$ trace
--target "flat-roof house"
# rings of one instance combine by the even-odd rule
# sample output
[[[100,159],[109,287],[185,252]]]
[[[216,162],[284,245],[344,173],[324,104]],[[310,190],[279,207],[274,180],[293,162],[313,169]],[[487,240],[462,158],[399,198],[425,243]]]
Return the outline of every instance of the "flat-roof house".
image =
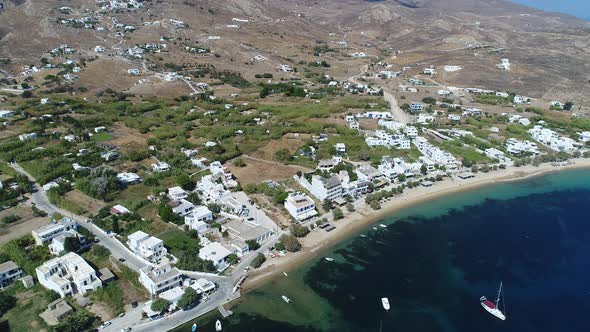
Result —
[[[201,259],[208,260],[212,261],[215,267],[219,270],[221,270],[226,267],[225,260],[229,255],[233,253],[217,242],[213,242],[203,247],[199,251],[199,256]]]
[[[80,293],[84,294],[88,291],[94,291],[101,287],[102,283],[96,275],[96,271],[81,257],[75,253],[70,252],[62,256],[47,261],[40,266],[36,268],[36,274],[39,281],[43,286],[58,293],[62,298],[69,295]]]
[[[33,133],[35,132],[31,133],[28,133],[22,134],[18,136],[20,141],[25,141],[33,139],[36,139],[38,137],[37,133]]]
[[[4,110],[0,110],[0,118],[7,118],[15,115],[16,113],[13,111]]]
[[[423,104],[415,102],[414,102],[410,104],[410,111],[413,112],[419,112],[423,110]]]
[[[316,197],[320,200],[323,201],[327,199],[332,200],[342,196],[342,189],[341,182],[338,176],[335,175],[329,178],[324,178],[317,175],[312,176],[311,188],[309,188],[310,192]]]
[[[42,245],[50,242],[54,238],[67,232],[71,230],[77,230],[79,225],[75,220],[65,217],[58,221],[53,221],[49,224],[41,227],[32,231],[32,235],[37,245]]]
[[[56,325],[62,320],[68,316],[73,313],[73,309],[66,301],[62,299],[58,299],[48,304],[47,308],[40,316],[45,320],[48,325]]]
[[[167,250],[164,246],[164,244],[162,240],[155,237],[149,235],[141,231],[136,231],[128,236],[127,244],[131,251],[149,261],[153,263],[157,263],[167,254]]]
[[[183,189],[179,186],[176,186],[168,189],[168,193],[167,195],[170,199],[175,200],[179,200],[184,199],[188,197],[188,193]]]
[[[68,231],[64,232],[53,238],[51,242],[48,247],[50,253],[54,255],[58,255],[65,250],[65,242],[67,238],[75,238],[79,242],[81,246],[87,245],[86,238],[73,229]]]
[[[305,194],[301,192],[291,192],[287,198],[284,203],[284,207],[295,220],[299,221],[303,221],[319,215],[315,208],[315,202]]]
[[[158,162],[151,165],[154,172],[162,172],[169,171],[170,169],[170,165],[165,162]]]
[[[139,274],[140,272],[139,280],[142,285],[146,288],[151,295],[158,295],[172,288],[182,285],[182,275],[178,269],[173,267],[169,264],[162,264],[155,266],[145,266],[140,269]]]
[[[0,287],[5,287],[13,282],[18,279],[22,277],[23,271],[12,261],[8,261],[0,264]]]
[[[141,181],[141,179],[136,173],[128,172],[125,172],[117,174],[117,179],[120,183],[125,185],[137,183]]]
[[[192,212],[185,216],[185,224],[189,226],[190,229],[194,229],[201,232],[207,229],[206,222],[213,220],[213,215],[211,211],[205,206],[198,206],[192,210]]]
[[[346,153],[346,147],[344,143],[336,143],[335,145],[336,153],[338,154],[342,154]]]
[[[111,214],[116,215],[128,214],[132,212],[125,207],[121,205],[117,204],[110,209]]]
[[[199,278],[199,279],[193,282],[190,286],[191,288],[195,289],[198,294],[209,294],[215,291],[216,287],[214,283],[208,280],[203,278]]]
[[[173,200],[169,202],[168,201],[168,205],[173,208],[172,209],[173,212],[181,217],[183,217],[189,214],[194,208],[194,204],[191,202],[187,200],[183,199],[180,200]]]

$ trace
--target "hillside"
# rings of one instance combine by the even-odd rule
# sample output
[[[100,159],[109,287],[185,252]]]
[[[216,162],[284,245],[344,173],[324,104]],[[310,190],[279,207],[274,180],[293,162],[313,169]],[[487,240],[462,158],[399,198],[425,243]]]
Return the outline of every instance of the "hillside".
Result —
[[[257,73],[274,72],[279,64],[297,65],[298,61],[316,61],[323,58],[333,66],[327,72],[335,77],[345,78],[355,74],[371,59],[380,58],[399,67],[433,65],[462,65],[461,74],[436,77],[444,84],[460,86],[477,86],[515,91],[538,98],[564,98],[587,103],[590,97],[590,56],[590,23],[565,15],[549,14],[505,1],[465,0],[366,1],[356,0],[330,1],[286,0],[160,1],[144,1],[141,8],[101,9],[104,4],[93,0],[60,1],[56,0],[30,1],[6,1],[0,16],[0,53],[12,62],[2,68],[16,77],[24,64],[40,66],[41,57],[49,59],[48,51],[65,43],[77,51],[65,57],[76,60],[100,58],[99,63],[87,61],[87,68],[79,73],[80,80],[74,84],[94,91],[107,88],[145,93],[168,93],[160,87],[136,87],[137,79],[149,79],[151,74],[173,68],[172,64],[209,72],[213,66],[216,71],[230,70],[252,81]],[[127,48],[151,43],[165,43],[167,47],[160,53],[147,54],[141,59],[126,57]],[[501,58],[509,58],[513,66],[511,71],[501,71],[494,68]],[[91,17],[92,28],[63,21]],[[124,77],[128,68],[143,68],[140,78]],[[355,59],[348,55],[353,52],[366,52],[369,59]],[[204,54],[191,54],[186,47],[211,51]],[[324,45],[329,52],[315,53],[318,43]],[[115,26],[114,22],[135,28],[129,31]],[[180,29],[171,20],[182,21],[186,26]],[[94,51],[96,46],[102,46],[106,51],[100,54]],[[179,94],[191,92],[186,86]],[[288,73],[277,77],[290,77],[295,74]],[[59,10],[66,5],[70,10]]]

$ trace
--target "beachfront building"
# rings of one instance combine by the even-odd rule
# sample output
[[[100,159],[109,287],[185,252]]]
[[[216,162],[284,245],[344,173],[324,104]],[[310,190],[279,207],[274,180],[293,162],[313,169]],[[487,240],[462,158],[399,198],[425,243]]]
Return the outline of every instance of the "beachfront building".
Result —
[[[494,148],[489,148],[485,150],[484,151],[485,155],[492,159],[498,160],[498,161],[502,162],[506,162],[510,161],[510,159],[506,157],[505,158],[504,152]]]
[[[12,261],[10,260],[0,264],[0,288],[4,288],[16,280],[22,277],[23,271]]]
[[[384,178],[384,174],[382,173],[377,169],[370,165],[366,164],[358,166],[355,170],[355,173],[358,177],[359,180],[364,181],[372,182],[380,178]]]
[[[328,178],[325,178],[318,175],[313,175],[311,185],[309,189],[308,189],[311,193],[313,195],[321,201],[327,200],[333,200],[338,198],[342,196],[342,190],[341,181],[338,176],[334,175]]]
[[[569,137],[562,136],[553,130],[537,125],[527,131],[531,135],[534,140],[545,145],[551,149],[558,152],[568,152],[570,153],[575,151],[582,145]]]
[[[63,298],[63,297],[80,293],[84,294],[89,291],[95,291],[102,286],[102,282],[96,275],[96,271],[81,257],[75,253],[70,252],[62,256],[47,261],[40,266],[36,268],[36,273],[38,281],[46,288],[55,291]]]
[[[32,235],[35,240],[36,245],[43,245],[51,242],[54,238],[72,230],[77,230],[79,225],[75,220],[65,217],[57,221],[53,221],[49,224],[41,227],[32,231]]]
[[[314,201],[305,194],[301,192],[291,192],[287,198],[284,203],[285,208],[294,219],[300,222],[310,219],[318,215],[316,210]]]
[[[404,134],[392,134],[387,132],[383,130],[376,130],[374,136],[368,136],[365,140],[366,144],[370,147],[379,146],[384,146],[389,148],[394,147],[398,149],[406,150],[411,149],[411,144],[410,140],[406,138]]]
[[[421,137],[417,137],[413,142],[420,152],[425,156],[437,164],[445,167],[450,170],[458,168],[458,162],[454,156],[448,152],[434,146],[428,142],[425,138]]]
[[[159,262],[167,253],[167,250],[164,246],[163,241],[155,237],[149,235],[141,231],[136,231],[138,232],[133,233],[128,236],[127,244],[131,251],[150,262],[155,263]]]
[[[506,142],[506,151],[513,155],[530,154],[535,155],[541,154],[536,144],[527,140],[518,140],[514,138],[509,138]]]
[[[231,219],[221,225],[222,232],[226,231],[230,234],[232,238],[238,241],[245,243],[246,241],[253,240],[260,244],[264,242],[274,233],[272,230],[260,225],[256,225],[251,223],[233,219]]]
[[[158,295],[168,290],[181,285],[182,283],[182,275],[177,268],[173,268],[169,263],[153,266],[146,265],[139,270],[139,281],[148,291],[152,295]]]

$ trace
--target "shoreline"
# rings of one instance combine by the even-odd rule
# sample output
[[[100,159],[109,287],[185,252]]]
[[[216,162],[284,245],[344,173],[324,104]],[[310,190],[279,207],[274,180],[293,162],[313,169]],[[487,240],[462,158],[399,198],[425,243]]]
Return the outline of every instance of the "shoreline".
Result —
[[[452,194],[476,189],[495,184],[520,181],[565,170],[590,168],[590,159],[572,159],[574,164],[563,166],[554,166],[548,163],[537,166],[528,165],[521,167],[509,167],[503,170],[493,171],[486,173],[478,172],[474,178],[463,180],[457,180],[451,177],[435,183],[432,187],[421,187],[405,190],[403,194],[395,196],[383,203],[381,210],[374,210],[364,203],[356,207],[356,211],[351,213],[345,212],[345,218],[332,222],[337,228],[328,233],[318,229],[312,231],[304,238],[300,239],[304,249],[295,253],[287,253],[285,257],[269,258],[261,270],[253,270],[242,286],[242,292],[246,293],[253,290],[278,276],[283,276],[283,272],[290,272],[312,259],[316,258],[318,251],[326,250],[349,238],[358,231],[396,212],[415,205],[426,202]]]

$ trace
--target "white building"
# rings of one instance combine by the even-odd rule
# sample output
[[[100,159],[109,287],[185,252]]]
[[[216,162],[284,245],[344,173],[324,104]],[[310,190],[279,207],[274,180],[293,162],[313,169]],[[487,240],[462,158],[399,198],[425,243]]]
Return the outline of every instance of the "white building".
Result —
[[[489,148],[485,150],[484,151],[485,155],[492,159],[495,159],[501,162],[509,161],[510,159],[506,157],[505,156],[503,152],[497,149],[493,148]]]
[[[157,263],[167,254],[167,250],[164,246],[163,241],[155,237],[149,235],[141,231],[136,231],[138,232],[133,233],[128,236],[128,241],[126,242],[131,251],[149,261],[153,263]]]
[[[536,155],[540,153],[539,149],[536,144],[530,141],[521,141],[514,138],[509,138],[506,142],[506,151],[511,154],[515,155],[519,155],[523,153],[530,153]]]
[[[75,238],[78,242],[82,246],[86,245],[86,239],[80,234],[76,230],[71,230],[54,237],[48,247],[50,253],[57,256],[65,250],[65,244],[66,238]]]
[[[527,131],[533,138],[535,140],[547,146],[551,149],[558,152],[568,152],[570,153],[576,151],[581,145],[581,144],[568,137],[562,136],[550,129],[544,127],[537,125]]]
[[[423,70],[423,74],[428,75],[435,75],[436,73],[435,68],[426,68]]]
[[[16,113],[13,111],[4,110],[0,110],[0,118],[7,118],[15,115]]]
[[[287,198],[284,203],[285,208],[295,220],[300,221],[309,219],[318,215],[316,210],[314,201],[305,194],[301,192],[291,192]]]
[[[519,95],[515,95],[517,96],[514,96],[513,103],[518,104],[524,104],[530,102],[530,99],[527,97]]]
[[[120,183],[125,185],[137,183],[141,181],[141,179],[136,173],[128,172],[125,172],[117,174],[117,179]]]
[[[12,261],[7,261],[0,264],[0,288],[4,288],[16,280],[22,277],[23,273],[21,269]]]
[[[194,207],[193,203],[185,199],[180,199],[182,200],[175,200],[168,202],[168,204],[172,209],[173,212],[181,217],[183,217],[189,214],[193,211]]]
[[[162,264],[155,266],[151,266],[147,265],[141,268],[139,272],[140,273],[139,280],[142,285],[146,288],[151,295],[158,295],[172,288],[182,285],[182,276],[180,272],[177,268],[173,268],[170,264]]]
[[[503,58],[500,63],[496,65],[499,69],[505,70],[509,70],[511,69],[511,65],[509,59],[505,58]]]
[[[445,71],[448,72],[454,72],[459,71],[463,68],[461,66],[453,65],[445,65],[444,68]]]
[[[579,140],[583,142],[587,142],[590,141],[590,131],[587,131],[579,133],[578,132],[579,136]]]
[[[335,145],[336,153],[339,154],[345,154],[346,152],[346,147],[344,143],[336,143]]]
[[[461,120],[461,116],[457,114],[448,114],[448,120],[453,121],[459,121]]]
[[[203,247],[199,251],[199,257],[204,260],[208,260],[212,261],[215,267],[220,270],[226,267],[225,259],[229,256],[232,252],[227,249],[217,242],[213,242]]]
[[[342,188],[340,179],[335,175],[329,178],[324,178],[317,175],[313,175],[312,178],[311,187],[309,190],[313,195],[321,201],[328,199],[333,200],[342,196]]]
[[[158,162],[151,165],[154,172],[162,172],[169,171],[170,169],[170,165],[165,162]]]
[[[37,133],[33,133],[35,132],[31,133],[28,133],[22,134],[18,136],[20,141],[25,141],[33,139],[36,139],[38,137]]]
[[[415,146],[419,149],[422,154],[434,162],[439,165],[444,166],[448,169],[455,169],[458,167],[458,163],[455,157],[448,152],[434,146],[428,142],[425,138],[421,137],[417,137],[414,141]]]
[[[172,200],[179,200],[184,199],[188,197],[188,193],[183,189],[179,186],[177,186],[168,189],[168,193],[167,196]]]
[[[415,102],[414,102],[410,104],[410,111],[413,112],[419,112],[423,110],[423,104]]]
[[[32,235],[35,240],[36,245],[43,245],[51,242],[54,238],[64,234],[69,231],[78,229],[78,223],[72,219],[65,217],[58,221],[53,221],[49,224],[41,227],[32,231]]]
[[[58,293],[62,298],[69,295],[80,293],[84,294],[89,291],[95,291],[102,286],[102,281],[96,276],[96,272],[81,256],[71,252],[63,256],[52,259],[44,263],[40,266],[36,268],[36,274],[39,281],[43,286]]]

